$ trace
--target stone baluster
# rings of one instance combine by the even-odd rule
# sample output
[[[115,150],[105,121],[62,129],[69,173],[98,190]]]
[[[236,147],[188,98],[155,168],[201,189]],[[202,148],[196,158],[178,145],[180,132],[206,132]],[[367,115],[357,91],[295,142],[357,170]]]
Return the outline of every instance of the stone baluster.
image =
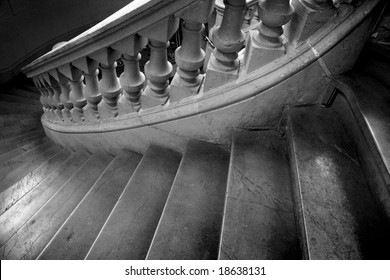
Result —
[[[45,85],[44,87],[47,93],[46,102],[48,106],[48,115],[49,115],[51,120],[56,120],[57,118],[55,113],[56,107],[55,103],[53,99],[55,94],[54,89],[51,83],[50,77],[48,73],[43,73],[41,76],[44,84]]]
[[[255,2],[257,2],[255,6],[254,4],[254,10],[253,17],[252,17],[250,25],[258,24],[259,22],[259,8],[258,1]]]
[[[111,48],[107,47],[109,48],[104,48],[88,56],[100,63],[100,68],[102,72],[102,78],[100,82],[100,90],[102,97],[102,99],[98,105],[98,109],[101,120],[102,119],[112,118],[118,116],[118,109],[117,102],[119,97],[122,92],[122,89],[120,85],[119,80],[116,74],[116,70],[117,64],[116,60],[120,57],[120,53]]]
[[[220,26],[217,26],[212,33],[212,39],[215,46],[216,47],[211,55],[206,75],[204,90],[206,91],[220,86],[228,82],[238,78],[239,70],[238,51],[244,46],[245,35],[241,28],[243,21],[244,11],[246,3],[245,0],[224,0],[225,9],[223,18]]]
[[[70,110],[72,121],[77,123],[81,122],[85,120],[83,112],[83,109],[87,102],[84,96],[84,91],[83,76],[81,70],[72,65],[69,63],[59,67],[58,70],[68,78],[70,83],[71,90],[69,94],[69,97],[74,107]]]
[[[145,75],[140,71],[139,64],[141,57],[140,51],[147,45],[148,39],[138,35],[134,35],[118,42],[111,46],[114,49],[122,53],[122,60],[124,64],[124,71],[119,78],[121,86],[123,90],[123,94],[118,101],[118,109],[119,115],[123,115],[129,113],[138,111],[141,106],[140,97],[145,84]]]
[[[167,48],[169,45],[169,40],[178,28],[179,20],[173,16],[171,16],[139,32],[139,35],[143,36],[149,39],[149,46],[151,50],[150,60],[145,65],[145,74],[148,80],[147,86],[141,96],[141,105],[143,109],[165,104],[169,97],[169,80],[172,76],[173,66],[167,59]]]
[[[247,28],[251,25],[253,17],[254,17],[255,10],[257,10],[257,6],[258,0],[247,0],[246,3],[247,4],[244,15],[244,19],[242,27],[242,29],[246,29]]]
[[[213,1],[205,0],[199,2],[196,7],[191,7],[175,15],[184,20],[182,25],[183,41],[182,46],[176,49],[175,54],[175,59],[178,66],[177,71],[171,83],[170,96],[170,100],[171,102],[193,95],[197,94],[203,75],[200,75],[200,68],[202,67],[205,57],[205,52],[201,47],[202,33],[204,29],[203,23],[206,23],[213,9]],[[196,13],[192,12],[196,9]]]
[[[280,57],[284,56],[286,51],[284,45],[280,36],[283,34],[283,25],[287,23],[292,17],[294,10],[290,5],[289,0],[259,0],[259,17],[261,21],[257,27],[257,31],[251,32],[247,43],[244,61],[245,66],[248,73],[253,71],[271,62]]]
[[[43,86],[39,77],[35,77],[34,76],[33,81],[36,87],[40,92],[41,93],[40,100],[44,114],[45,117],[47,117],[47,110],[48,106],[46,102],[46,93],[44,89],[43,90]]]
[[[99,71],[98,66],[98,62],[88,57],[83,57],[71,62],[74,66],[81,70],[85,78],[85,90],[84,95],[87,101],[87,105],[83,109],[84,116],[86,121],[96,122],[99,118],[98,105],[102,98],[101,94],[99,91],[99,84],[98,75]]]
[[[63,121],[67,123],[70,123],[72,119],[71,118],[70,111],[73,107],[73,105],[69,98],[69,94],[71,90],[69,82],[67,78],[56,69],[49,71],[49,73],[55,80],[51,83],[56,85],[60,87],[55,89],[55,94],[53,99],[56,104],[57,108],[55,112],[58,119]]]
[[[332,0],[293,0],[292,5],[295,11],[295,12],[291,20],[285,27],[285,36],[294,47],[298,47],[330,20],[337,12],[333,7]]]

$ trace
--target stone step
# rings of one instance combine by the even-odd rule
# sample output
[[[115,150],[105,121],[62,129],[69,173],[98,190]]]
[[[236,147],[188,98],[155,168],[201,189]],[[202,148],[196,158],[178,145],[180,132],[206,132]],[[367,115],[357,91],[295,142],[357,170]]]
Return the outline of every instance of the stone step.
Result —
[[[232,147],[224,216],[224,220],[219,251],[219,259],[227,260],[246,259],[269,260],[284,259],[302,259],[300,248],[297,227],[295,222],[289,165],[286,147],[284,141],[275,131],[255,131],[235,130]]]
[[[0,140],[0,155],[4,154],[17,148],[23,147],[25,145],[42,138],[46,137],[46,136],[43,131],[44,130],[39,129],[41,130],[34,131],[30,133],[9,138],[2,140]]]
[[[0,103],[0,113],[3,114],[21,114],[32,113],[36,113],[40,111],[42,112],[42,106],[36,105],[23,104],[12,102],[3,101],[1,102]]]
[[[33,132],[37,130],[41,130],[42,125],[41,124],[39,121],[36,121],[36,122],[27,127],[18,126],[8,127],[0,129],[0,140],[6,139],[12,137],[14,137],[20,135],[24,135],[28,133]]]
[[[22,154],[39,146],[44,143],[48,142],[50,140],[46,137],[42,137],[42,138],[35,139],[26,143],[26,144],[19,146],[15,145],[13,150],[10,150],[0,155],[0,162],[6,162]]]
[[[347,85],[350,89],[352,93],[346,93],[352,110],[357,118],[359,123],[363,130],[363,133],[369,138],[368,140],[374,143],[375,148],[373,152],[379,153],[377,157],[383,161],[378,163],[384,165],[387,172],[390,175],[390,112],[389,108],[390,100],[390,90],[385,87],[376,80],[363,73],[354,72],[348,75],[337,78],[339,81]]]
[[[355,145],[344,125],[332,108],[312,107],[291,108],[288,114],[288,124],[287,133],[289,141],[289,148],[294,184],[294,197],[296,214],[299,222],[304,258],[313,259],[388,259],[390,255],[390,241],[388,237],[390,233],[389,222],[377,204],[373,196],[358,158]]]
[[[61,226],[98,179],[112,160],[112,156],[101,153],[96,153],[88,159],[54,196],[9,240],[4,246],[0,248],[0,259],[36,259]]]
[[[78,154],[70,155],[70,153],[68,158],[62,158],[62,164],[43,180],[33,189],[22,198],[7,211],[0,216],[0,247],[2,247],[39,209],[55,195],[81,166],[87,161],[88,157],[86,154]]]
[[[54,167],[52,162],[56,162],[57,158],[61,158],[65,156],[64,153],[58,153],[63,149],[60,147],[50,142],[46,142],[33,149],[18,156],[0,165],[0,215],[8,209],[22,197],[32,189],[42,180],[51,173]]]
[[[129,152],[124,155],[118,156],[114,159],[90,191],[57,233],[50,243],[40,255],[40,259],[84,259],[108,217],[119,197],[142,157],[141,155],[131,152]]]
[[[181,159],[181,155],[171,150],[157,146],[151,145],[146,152],[130,180],[126,186],[118,201],[92,247],[86,258],[89,259],[145,259],[148,250],[174,179]]]
[[[22,97],[31,98],[39,100],[40,96],[40,94],[39,94],[34,91],[26,90],[27,89],[14,88],[11,88],[7,89],[6,93],[12,95]]]
[[[24,114],[18,115],[14,114],[10,115],[0,115],[0,128],[3,128],[15,126],[27,127],[31,123],[35,123],[33,122],[39,121],[42,114],[42,112],[38,112],[40,113],[32,114]]]
[[[42,107],[42,105],[39,99],[36,98],[36,95],[32,96],[24,97],[14,95],[5,93],[1,93],[0,96],[0,101],[2,102],[4,101],[17,103],[24,104],[31,104],[38,105]]]
[[[216,145],[198,141],[191,141],[187,147],[174,182],[147,257],[149,259],[217,259],[220,234],[222,223],[224,202],[226,187],[229,162],[229,152]]]

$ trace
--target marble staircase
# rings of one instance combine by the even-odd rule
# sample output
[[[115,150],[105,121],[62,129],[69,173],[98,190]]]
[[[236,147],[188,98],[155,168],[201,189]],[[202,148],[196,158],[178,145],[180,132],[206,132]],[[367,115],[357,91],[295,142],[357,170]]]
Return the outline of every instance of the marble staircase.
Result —
[[[311,106],[291,107],[286,111],[284,124],[280,130],[234,130],[231,148],[192,139],[183,154],[151,144],[144,155],[131,151],[125,151],[117,157],[106,153],[69,152],[53,143],[37,128],[20,135],[15,135],[2,139],[3,146],[0,157],[2,161],[1,174],[0,254],[2,259],[388,259],[390,250],[390,229],[388,209],[388,185],[385,165],[389,159],[386,138],[389,111],[383,109],[389,97],[389,86],[373,71],[368,74],[361,61],[353,71],[334,78],[338,91],[327,106]],[[14,131],[33,115],[8,115],[2,119],[2,125]],[[369,157],[373,164],[368,168]],[[376,171],[372,171],[373,166],[379,166]],[[33,127],[35,122],[26,122]],[[371,102],[365,100],[369,95]]]

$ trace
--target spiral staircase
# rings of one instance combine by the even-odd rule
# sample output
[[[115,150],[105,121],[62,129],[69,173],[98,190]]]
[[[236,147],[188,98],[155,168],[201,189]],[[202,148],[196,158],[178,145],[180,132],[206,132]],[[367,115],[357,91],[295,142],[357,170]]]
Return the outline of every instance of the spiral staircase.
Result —
[[[252,1],[231,0],[215,1],[201,0],[171,1],[148,0],[133,2],[87,32],[61,45],[23,69],[37,87],[25,82],[3,89],[0,95],[1,124],[0,175],[0,255],[2,259],[335,259],[390,259],[390,110],[390,53],[388,47],[367,39],[384,11],[382,1],[359,1],[334,5],[328,1]],[[183,44],[176,54],[177,71],[166,59],[166,43],[178,27],[178,18],[182,19]],[[138,68],[139,54],[149,41],[150,60],[145,66],[145,77]],[[200,38],[206,21],[209,25],[209,42],[202,49]],[[119,80],[115,74],[118,57],[124,62],[124,71]]]

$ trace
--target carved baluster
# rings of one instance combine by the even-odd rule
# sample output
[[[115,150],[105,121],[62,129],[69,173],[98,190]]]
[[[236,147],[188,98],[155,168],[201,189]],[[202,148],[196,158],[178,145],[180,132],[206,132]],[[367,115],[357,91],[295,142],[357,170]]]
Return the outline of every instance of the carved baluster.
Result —
[[[83,77],[81,70],[70,64],[65,64],[57,69],[68,78],[70,83],[71,91],[69,94],[69,97],[73,105],[71,112],[72,122],[81,122],[85,120],[83,112],[83,109],[87,102],[84,96],[84,85],[82,81]]]
[[[139,110],[141,106],[140,98],[145,82],[145,77],[139,68],[139,61],[141,57],[140,51],[147,45],[147,38],[135,35],[120,41],[111,46],[114,49],[122,53],[122,60],[124,64],[124,71],[120,77],[120,83],[123,90],[123,94],[118,101],[118,107],[119,115],[123,115],[129,113],[134,112]]]
[[[250,25],[258,24],[259,22],[259,10],[258,1],[255,2],[257,2],[255,6],[254,4],[254,13],[252,18],[251,21]]]
[[[332,7],[332,0],[293,0],[292,5],[295,11],[295,12],[290,22],[285,27],[285,33],[286,37],[294,47],[298,47],[326,23],[336,14],[336,10]]]
[[[251,24],[252,20],[254,16],[255,11],[257,8],[257,1],[259,0],[247,0],[246,2],[247,6],[245,10],[244,17],[243,26],[242,24],[242,29],[248,28]]]
[[[51,84],[51,82],[50,77],[48,73],[43,73],[41,76],[43,81],[44,87],[46,91],[47,96],[46,97],[46,102],[48,106],[48,115],[49,115],[51,120],[55,120],[57,119],[55,114],[56,106],[53,99],[54,95],[54,90]]]
[[[147,86],[141,96],[141,104],[142,108],[148,108],[160,105],[165,104],[169,96],[169,80],[172,76],[172,72],[173,68],[171,63],[167,59],[167,48],[169,45],[169,40],[178,28],[178,19],[172,16],[157,23],[146,29],[139,32],[140,35],[149,38],[149,46],[151,49],[151,54],[150,59],[145,66],[145,74],[148,79]]]
[[[285,55],[285,48],[280,37],[283,33],[283,25],[287,23],[291,19],[294,10],[290,5],[288,0],[259,0],[259,16],[261,21],[257,28],[257,31],[251,32],[247,43],[244,61],[248,73],[253,71],[284,55]]]
[[[244,45],[245,35],[241,28],[243,20],[243,13],[246,5],[245,0],[224,0],[225,10],[223,19],[221,25],[215,28],[212,34],[212,39],[216,48],[211,55],[206,75],[205,85],[204,87],[205,91],[222,85],[237,78],[239,69],[238,52]]]
[[[45,117],[47,117],[47,108],[48,106],[46,102],[46,93],[43,88],[43,85],[42,85],[39,77],[35,77],[34,76],[33,81],[36,87],[40,92],[41,93],[40,100],[40,101],[42,105],[43,112]]]
[[[52,69],[49,73],[51,77],[51,84],[54,85],[53,88],[55,93],[53,99],[54,103],[56,104],[56,108],[55,112],[57,119],[61,121],[70,122],[71,120],[70,114],[69,110],[65,107],[67,101],[71,106],[70,110],[74,106],[69,99],[70,86],[67,78],[56,69]]]
[[[82,71],[85,78],[85,83],[86,85],[84,95],[87,101],[87,105],[83,108],[84,116],[87,121],[96,122],[99,118],[98,105],[102,98],[100,91],[99,93],[99,89],[98,72],[99,74],[98,66],[98,62],[87,57],[83,57],[72,62],[73,65]]]
[[[102,72],[102,78],[100,82],[100,90],[102,97],[102,99],[98,105],[98,109],[101,120],[102,119],[112,118],[118,116],[118,109],[117,102],[120,95],[122,91],[118,78],[116,74],[116,69],[117,65],[116,60],[120,57],[120,53],[116,51],[111,48],[104,48],[88,56],[100,63],[100,68]]]
[[[203,23],[206,23],[213,9],[213,1],[200,1],[196,7],[191,7],[175,15],[185,20],[182,25],[183,41],[182,46],[176,49],[175,54],[175,59],[178,66],[177,71],[171,84],[170,97],[171,102],[178,100],[191,95],[197,94],[203,75],[200,75],[200,68],[202,67],[205,57],[205,53],[201,47],[201,35],[204,29]],[[192,12],[196,9],[196,13]]]

